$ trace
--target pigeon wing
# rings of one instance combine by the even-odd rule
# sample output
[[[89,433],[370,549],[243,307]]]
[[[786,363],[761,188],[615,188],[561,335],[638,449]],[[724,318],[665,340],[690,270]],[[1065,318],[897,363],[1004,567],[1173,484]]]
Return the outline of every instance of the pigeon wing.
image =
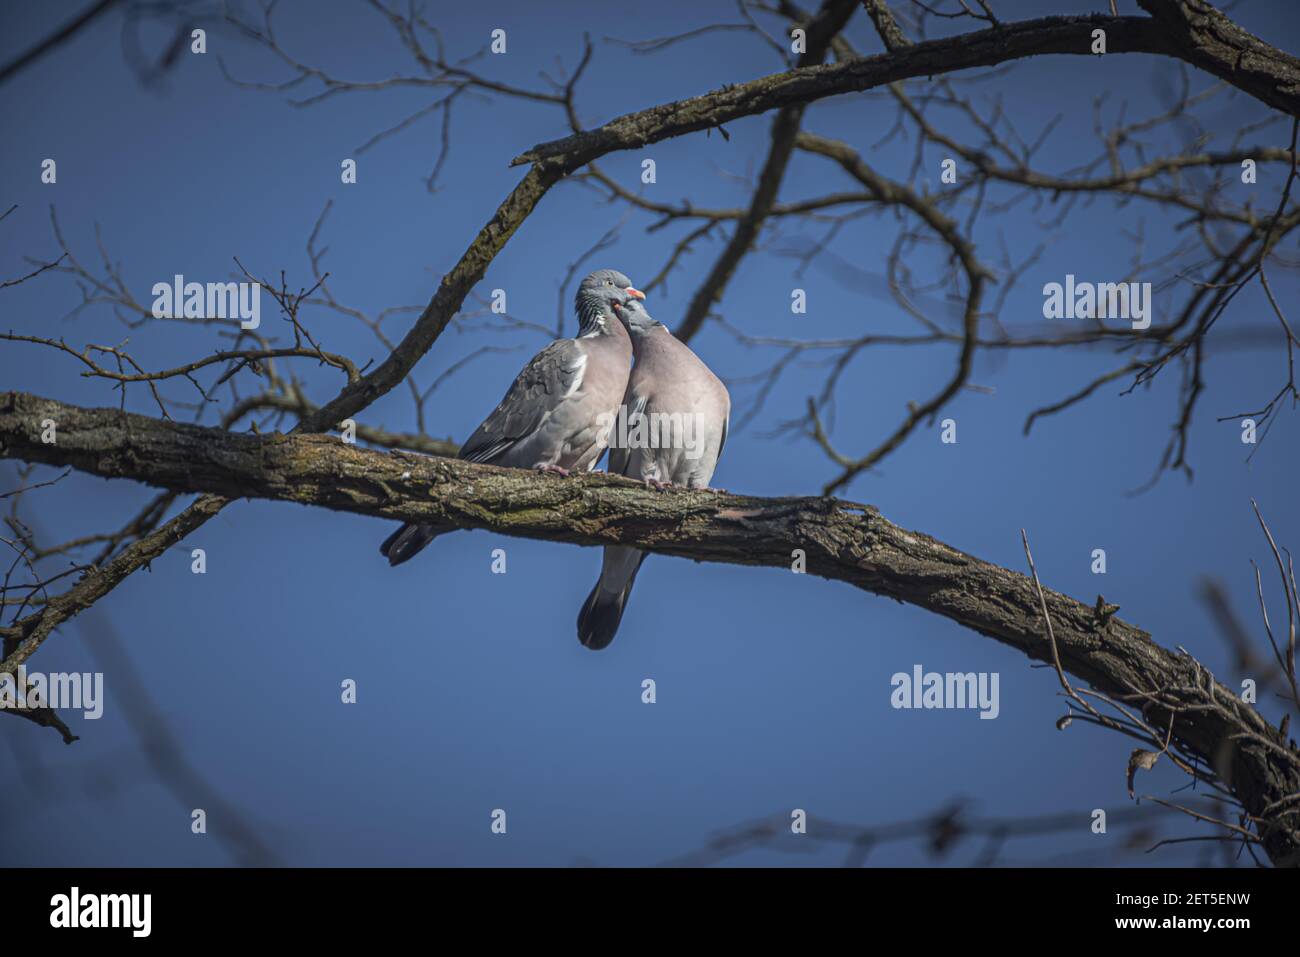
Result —
[[[470,462],[490,463],[499,459],[521,440],[537,432],[563,401],[580,389],[588,355],[579,340],[563,339],[554,342],[535,356],[521,372],[496,408],[463,445],[459,457]]]

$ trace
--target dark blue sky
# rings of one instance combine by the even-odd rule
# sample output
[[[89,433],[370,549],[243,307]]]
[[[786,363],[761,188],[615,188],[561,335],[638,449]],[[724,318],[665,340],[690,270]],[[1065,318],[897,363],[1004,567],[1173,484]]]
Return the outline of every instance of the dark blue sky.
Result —
[[[282,504],[238,502],[101,604],[189,760],[290,864],[652,864],[699,848],[714,831],[799,807],[817,818],[876,825],[929,813],[959,795],[991,817],[1081,811],[1077,829],[1009,846],[1005,860],[1180,864],[1189,854],[1114,856],[1123,834],[1091,835],[1086,811],[1126,809],[1127,740],[1088,728],[1054,729],[1063,708],[1052,671],[944,619],[811,576],[652,557],[643,570],[616,643],[597,655],[578,646],[573,620],[599,569],[596,551],[475,533],[451,534],[404,567],[389,569],[376,551],[392,524]],[[285,68],[234,34],[211,33],[207,56],[183,55],[165,90],[143,89],[125,63],[113,15],[1,88],[0,207],[20,206],[0,227],[0,277],[26,272],[23,256],[52,257],[51,204],[77,256],[96,267],[95,226],[137,298],[173,275],[224,280],[237,257],[254,272],[310,284],[305,242],[326,201],[335,204],[321,239],[337,299],[366,312],[423,302],[520,176],[510,157],[568,131],[558,107],[497,99],[460,104],[440,192],[422,186],[439,148],[439,122],[427,119],[361,155],[358,184],[341,185],[338,164],[372,135],[429,101],[420,89],[356,93],[297,109],[280,94],[238,89],[220,75],[218,53],[242,80],[284,80]],[[1248,503],[1255,497],[1281,541],[1300,542],[1295,414],[1285,413],[1250,465],[1229,414],[1263,404],[1286,378],[1281,351],[1215,351],[1189,445],[1195,483],[1171,475],[1140,496],[1176,419],[1177,369],[1126,397],[1118,383],[1022,436],[1025,413],[1071,393],[1121,360],[1106,351],[1046,350],[980,356],[973,382],[944,412],[959,422],[956,446],[924,427],[846,495],[990,562],[1024,569],[1019,529],[1027,528],[1044,584],[1087,601],[1100,592],[1164,646],[1184,646],[1233,683],[1222,644],[1194,594],[1203,575],[1220,577],[1257,633],[1251,562],[1268,558]],[[188,809],[152,777],[123,718],[111,669],[104,719],[72,718],[75,746],[25,722],[2,722],[0,860],[13,864],[227,864],[231,858],[214,835],[192,836]],[[721,33],[641,58],[602,37],[647,38],[737,18],[732,4],[487,3],[432,8],[452,56],[468,55],[505,27],[509,53],[475,64],[491,76],[539,88],[538,71],[576,62],[585,29],[597,45],[578,103],[585,124],[780,69],[771,50],[747,34]],[[852,224],[800,279],[787,252],[821,233],[792,224],[742,265],[719,310],[752,335],[818,337],[916,331],[879,279],[897,228],[883,216]],[[998,95],[1028,137],[1063,113],[1036,162],[1058,173],[1094,156],[1092,98],[1107,93],[1137,117],[1179,82],[1177,66],[1145,56],[1028,61],[976,90]],[[982,222],[977,237],[993,261],[1000,236],[1020,258],[1050,235],[1054,241],[1007,300],[1001,319],[1012,330],[1044,332],[1041,285],[1065,278],[1122,279],[1138,226],[1158,248],[1183,217],[1100,199],[1048,233],[1026,203]],[[567,267],[625,213],[576,183],[555,187],[497,259],[476,292],[506,288],[513,315],[554,327],[558,285]],[[732,123],[729,140],[699,133],[600,161],[605,170],[635,190],[643,157],[657,160],[653,199],[737,206],[766,151],[770,116]],[[3,328],[85,344],[123,341],[147,369],[217,349],[213,333],[160,323],[129,331],[102,306],[64,320],[80,298],[68,277],[50,274],[0,294]],[[733,432],[714,483],[761,495],[817,493],[835,470],[810,442],[769,435],[821,387],[826,368],[796,363],[751,426]],[[876,347],[858,356],[838,395],[834,442],[852,455],[867,452],[952,373],[953,350]],[[518,347],[477,361],[447,381],[429,403],[429,432],[462,440],[492,407],[542,335],[485,331],[481,316],[447,332],[415,370],[423,385],[483,344]],[[355,80],[380,80],[412,66],[385,23],[363,3],[284,4],[278,36],[297,58]],[[51,539],[119,527],[152,491],[77,475],[26,500]],[[1001,716],[983,722],[972,712],[891,709],[890,676],[919,664],[932,671],[999,671]],[[896,119],[883,97],[853,96],[811,106],[804,128],[850,142],[890,177],[908,177],[914,148],[900,140],[869,153]],[[0,385],[89,405],[116,405],[116,394],[49,349],[1,343]],[[644,285],[688,226],[648,232],[639,214],[589,266],[614,266]],[[776,359],[709,324],[691,345],[731,386],[738,412],[754,398],[746,379]],[[37,40],[81,4],[6,4],[0,14],[0,62]],[[646,304],[655,317],[675,326],[721,246],[705,240]],[[43,646],[33,669],[93,671],[94,620],[79,619]],[[382,349],[354,320],[317,308],[304,316],[327,348],[378,361]],[[1233,16],[1283,49],[1300,49],[1290,2],[1240,3]],[[796,154],[781,195],[784,200],[855,186],[826,160]],[[1239,96],[1204,111],[1217,148],[1265,109]],[[362,421],[404,431],[416,427],[409,396],[400,388],[365,411]],[[1259,291],[1245,291],[1214,333],[1273,325]],[[739,863],[836,864],[838,849],[747,853]],[[1000,3],[1002,18],[1094,11],[1104,2]],[[339,377],[303,362],[294,367],[317,402],[333,396]],[[872,863],[925,864],[921,842],[879,848]],[[1272,209],[1283,172],[1261,166],[1255,206]],[[861,51],[880,49],[861,11],[847,31]],[[1158,319],[1183,300],[1177,285],[1155,294]],[[1157,767],[1145,789],[1162,795],[1181,781]],[[790,316],[790,288],[808,290],[808,315]],[[190,574],[189,547],[207,550],[207,575]],[[489,833],[492,809],[508,811],[508,835]],[[58,185],[38,181],[45,157],[58,160]],[[358,681],[359,703],[339,703],[342,679]],[[491,575],[491,551],[507,549],[508,574]],[[1093,548],[1109,555],[1104,578],[1089,573]],[[1283,123],[1250,141],[1285,146]],[[1295,304],[1296,283],[1277,273],[1282,302]],[[641,704],[641,680],[657,681],[658,703]],[[153,415],[146,392],[134,391],[128,407]],[[835,259],[871,277],[857,282]]]

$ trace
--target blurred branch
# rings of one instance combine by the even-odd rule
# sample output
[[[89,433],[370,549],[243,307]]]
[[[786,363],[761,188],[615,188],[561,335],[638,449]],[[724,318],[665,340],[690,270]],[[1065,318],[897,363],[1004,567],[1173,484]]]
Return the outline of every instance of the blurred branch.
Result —
[[[39,42],[0,67],[0,84],[6,81],[26,67],[57,49],[90,24],[117,4],[119,0],[98,0],[85,8],[83,12],[70,20]]]
[[[959,798],[930,813],[906,820],[871,826],[841,823],[809,815],[806,833],[793,834],[789,814],[779,814],[724,830],[706,842],[702,848],[662,863],[668,867],[707,867],[759,849],[791,853],[814,853],[828,846],[842,849],[842,867],[863,867],[875,851],[893,844],[917,844],[931,861],[952,863],[964,847],[972,851],[966,866],[991,867],[1009,863],[1003,859],[1009,843],[1051,835],[1061,836],[1087,831],[1092,819],[1089,811],[1081,810],[1034,815],[980,816],[971,811],[966,801]],[[1103,851],[1111,858],[1122,852],[1152,851],[1161,844],[1160,830],[1174,815],[1158,806],[1115,809],[1107,815],[1108,835],[1112,829],[1123,834],[1118,844],[1109,841]],[[1077,864],[1085,852],[1069,852],[1066,863]],[[1196,840],[1221,841],[1225,839],[1205,837]]]

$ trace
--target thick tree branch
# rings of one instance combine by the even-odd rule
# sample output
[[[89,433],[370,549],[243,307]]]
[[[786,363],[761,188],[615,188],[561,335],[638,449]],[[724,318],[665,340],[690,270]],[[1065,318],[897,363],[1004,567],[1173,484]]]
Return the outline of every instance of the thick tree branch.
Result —
[[[0,393],[0,456],[76,468],[105,478],[127,478],[175,490],[280,500],[373,516],[493,530],[507,535],[586,545],[618,543],[702,561],[789,568],[794,548],[806,552],[807,572],[929,610],[1044,662],[1055,660],[1039,603],[1048,607],[1061,668],[1138,711],[1196,753],[1242,801],[1275,864],[1300,864],[1300,843],[1285,799],[1300,791],[1300,756],[1258,712],[1208,675],[1194,659],[1154,644],[1148,633],[1094,607],[1044,588],[1041,597],[1032,580],[887,521],[873,508],[826,497],[766,498],[685,489],[653,492],[623,477],[599,474],[562,479],[448,459],[392,455],[350,446],[331,436],[241,434],[165,421],[111,409],[85,409],[22,393]],[[4,664],[9,671],[37,645],[43,612],[16,623],[21,649]],[[42,420],[58,423],[57,444],[41,442]],[[86,582],[111,573],[106,569],[88,574]]]
[[[1292,115],[1300,115],[1300,68],[1294,58],[1256,39],[1239,28],[1222,31],[1228,36],[1216,46],[1199,45],[1201,34],[1176,34],[1152,18],[1091,15],[1044,18],[1019,22],[917,44],[891,52],[825,65],[806,66],[618,117],[601,127],[538,145],[514,158],[511,166],[558,158],[573,169],[612,151],[633,149],[778,108],[868,89],[911,78],[940,75],[1047,54],[1091,56],[1092,30],[1105,30],[1108,54],[1137,52],[1171,56],[1205,69],[1272,107]],[[1248,59],[1253,69],[1238,73],[1238,57]]]
[[[1205,0],[1138,0],[1138,5],[1152,15],[1174,46],[1176,56],[1212,74],[1285,113],[1300,117],[1300,59],[1277,49],[1243,29]]]

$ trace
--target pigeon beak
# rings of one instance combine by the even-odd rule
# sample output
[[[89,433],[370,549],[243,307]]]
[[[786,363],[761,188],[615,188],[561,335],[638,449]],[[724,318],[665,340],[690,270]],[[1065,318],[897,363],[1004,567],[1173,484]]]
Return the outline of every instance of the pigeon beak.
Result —
[[[645,300],[646,297],[644,293],[630,286],[623,291],[628,295],[639,300]]]

